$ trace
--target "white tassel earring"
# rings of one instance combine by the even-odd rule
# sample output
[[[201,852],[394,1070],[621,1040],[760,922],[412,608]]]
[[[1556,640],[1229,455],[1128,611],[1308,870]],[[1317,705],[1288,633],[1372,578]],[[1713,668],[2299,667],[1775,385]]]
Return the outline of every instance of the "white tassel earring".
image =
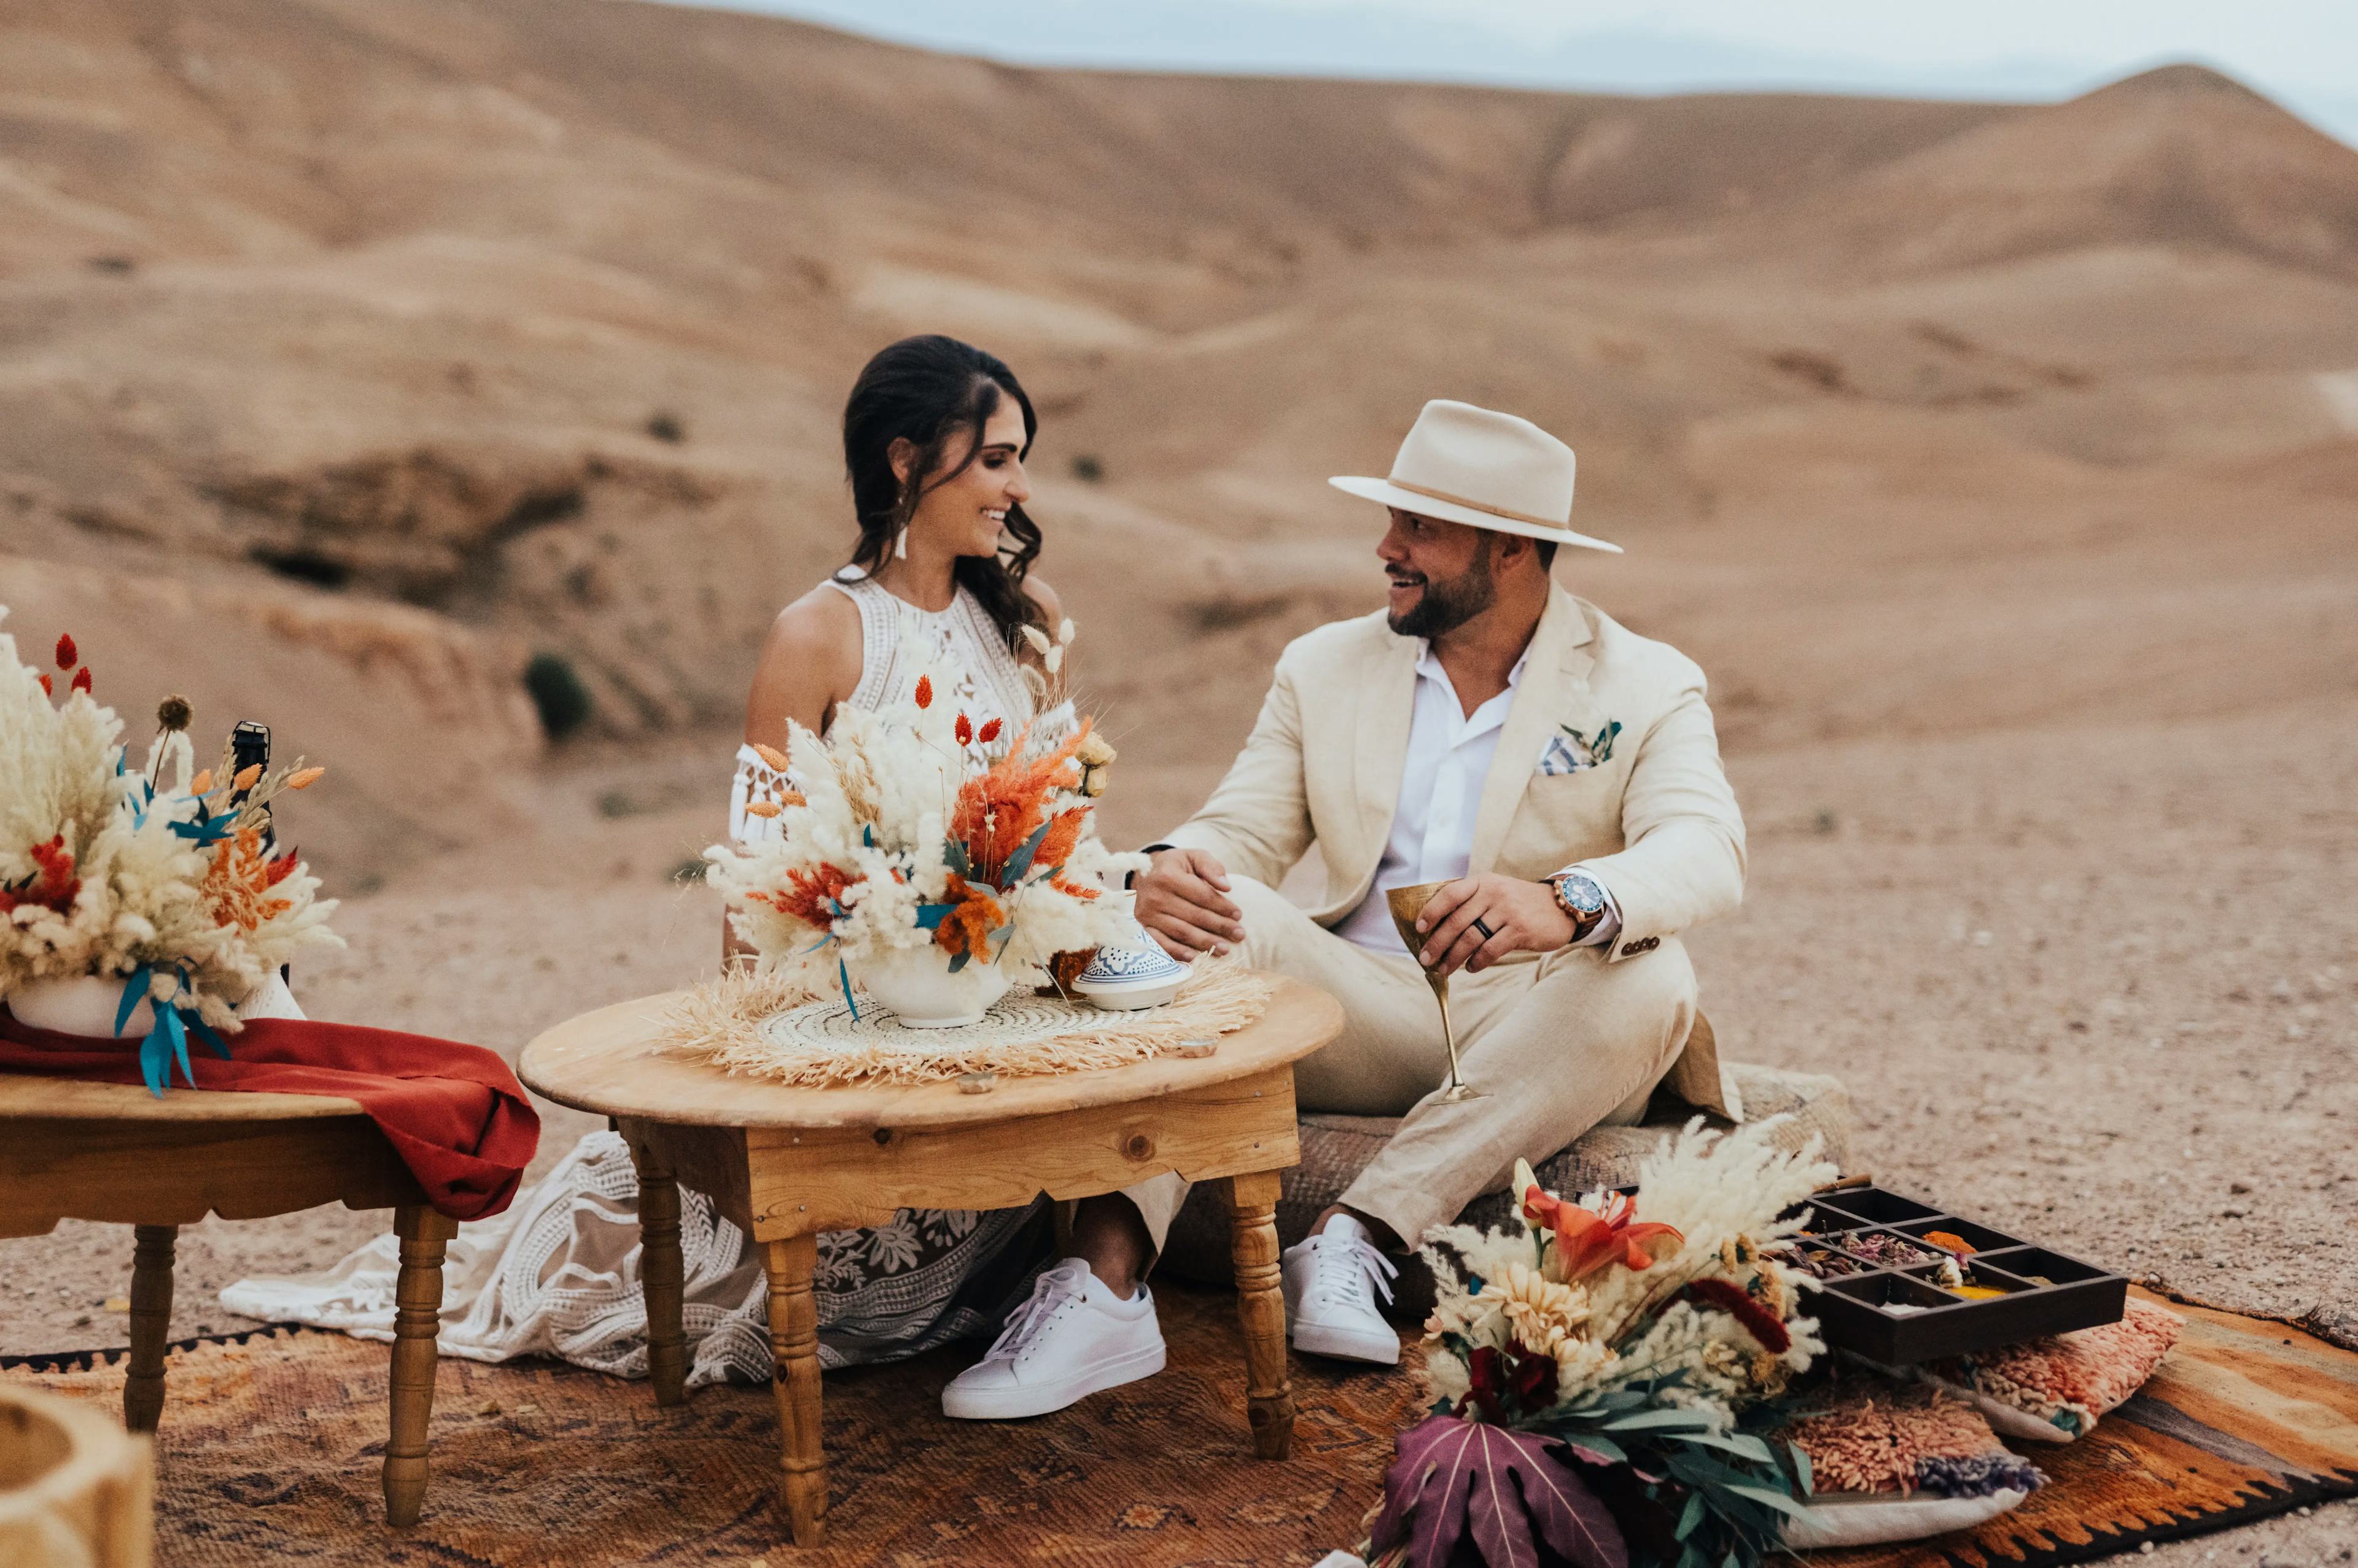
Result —
[[[895,558],[907,559],[907,545],[908,526],[904,524],[897,533],[894,552]]]

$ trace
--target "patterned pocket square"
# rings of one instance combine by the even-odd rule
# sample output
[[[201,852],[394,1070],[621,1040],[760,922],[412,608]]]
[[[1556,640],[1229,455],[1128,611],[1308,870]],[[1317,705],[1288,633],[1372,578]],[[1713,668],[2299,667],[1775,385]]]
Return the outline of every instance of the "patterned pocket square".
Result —
[[[1608,721],[1591,736],[1567,726],[1558,726],[1562,733],[1552,738],[1540,761],[1536,773],[1542,776],[1561,776],[1584,771],[1611,760],[1614,742],[1623,728],[1618,721]]]

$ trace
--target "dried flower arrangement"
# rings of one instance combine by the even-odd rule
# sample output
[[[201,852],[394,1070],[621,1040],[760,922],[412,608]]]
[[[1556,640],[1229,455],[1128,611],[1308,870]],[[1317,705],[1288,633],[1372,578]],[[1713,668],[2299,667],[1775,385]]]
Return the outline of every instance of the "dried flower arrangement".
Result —
[[[1438,1568],[1453,1560],[1464,1534],[1491,1564],[1538,1563],[1541,1548],[1584,1568],[1758,1563],[1776,1548],[1785,1517],[1799,1512],[1812,1487],[1807,1457],[1776,1438],[1776,1400],[1824,1348],[1799,1308],[1806,1280],[1789,1249],[1802,1223],[1796,1206],[1837,1173],[1811,1147],[1795,1154],[1773,1148],[1766,1121],[1720,1136],[1696,1120],[1641,1169],[1644,1222],[1628,1195],[1594,1194],[1575,1203],[1541,1190],[1527,1163],[1516,1165],[1517,1225],[1484,1233],[1458,1225],[1430,1232],[1424,1252],[1438,1289],[1423,1374],[1435,1400],[1431,1416],[1401,1437],[1367,1552],[1379,1568]]]
[[[708,848],[708,881],[728,898],[733,928],[758,953],[761,969],[799,979],[814,989],[837,983],[851,1001],[849,964],[932,946],[956,974],[971,962],[995,963],[1017,980],[1041,983],[1057,957],[1123,937],[1128,917],[1101,893],[1105,880],[1144,867],[1144,857],[1112,853],[1097,838],[1091,801],[1102,792],[1113,752],[1064,701],[1018,730],[994,718],[979,725],[939,695],[956,689],[937,654],[913,638],[904,646],[902,667],[918,671],[904,699],[871,710],[841,707],[825,738],[794,724],[787,752],[762,754],[790,784],[782,799],[748,808],[778,820],[778,836],[751,845]],[[1048,644],[1034,696],[1056,696],[1070,622]]]
[[[53,678],[21,663],[13,637],[0,632],[0,997],[45,980],[123,977],[117,1029],[146,1000],[155,1022],[141,1045],[143,1076],[159,1095],[175,1057],[189,1079],[188,1036],[192,1033],[226,1057],[222,1035],[242,1027],[233,1011],[298,951],[342,943],[326,924],[336,904],[315,897],[319,884],[294,852],[266,853],[263,839],[271,803],[283,791],[308,788],[324,771],[297,762],[269,770],[224,762],[193,776],[187,700],[168,697],[158,709],[159,730],[141,770],[129,769],[116,713],[94,701],[92,675],[69,635],[55,645],[59,672],[74,669],[64,701],[56,701]]]

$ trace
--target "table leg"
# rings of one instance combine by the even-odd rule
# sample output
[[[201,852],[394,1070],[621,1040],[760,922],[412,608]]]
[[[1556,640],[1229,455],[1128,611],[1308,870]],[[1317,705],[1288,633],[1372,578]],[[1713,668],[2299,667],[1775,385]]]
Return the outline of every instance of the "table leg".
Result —
[[[641,1160],[639,1167],[643,1291],[648,1319],[648,1369],[659,1407],[685,1403],[684,1266],[680,1236],[680,1201],[676,1177]]]
[[[178,1226],[135,1226],[135,1251],[129,1308],[130,1350],[124,1400],[125,1428],[134,1433],[153,1433],[157,1429],[165,1397],[164,1359],[174,1295],[173,1273]]]
[[[1256,1454],[1266,1460],[1288,1457],[1295,1411],[1288,1374],[1286,1329],[1274,1209],[1280,1191],[1280,1174],[1272,1171],[1230,1177],[1232,1260],[1247,1357],[1249,1414]]]
[[[447,1244],[456,1233],[456,1222],[427,1206],[412,1206],[396,1208],[395,1229],[400,1240],[394,1346],[391,1353],[390,1431],[382,1478],[388,1523],[398,1528],[416,1524],[421,1513],[427,1476],[427,1436],[437,1368],[438,1323]]]
[[[775,1365],[773,1383],[783,1442],[780,1496],[795,1545],[812,1547],[823,1542],[827,1499],[827,1477],[822,1444],[820,1367],[817,1358],[817,1317],[813,1288],[817,1238],[807,1235],[763,1243],[768,1281],[771,1337]]]

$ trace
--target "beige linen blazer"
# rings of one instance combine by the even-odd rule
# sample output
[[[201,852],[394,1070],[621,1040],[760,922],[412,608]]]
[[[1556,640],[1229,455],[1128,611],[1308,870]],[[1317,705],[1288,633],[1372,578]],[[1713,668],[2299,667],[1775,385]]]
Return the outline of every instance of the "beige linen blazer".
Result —
[[[1576,864],[1611,890],[1623,921],[1605,961],[1623,962],[1740,903],[1747,861],[1744,823],[1721,762],[1703,671],[1676,649],[1629,632],[1594,606],[1554,586],[1530,646],[1478,805],[1469,869],[1535,880]],[[1419,641],[1391,633],[1381,612],[1314,629],[1286,646],[1248,743],[1205,806],[1167,841],[1209,851],[1229,871],[1277,886],[1314,840],[1325,863],[1325,887],[1310,914],[1323,925],[1343,918],[1368,894],[1395,816],[1413,710]],[[1685,1100],[1724,1115],[1729,1110],[1708,1029],[1696,1031],[1666,1083]],[[1582,759],[1617,723],[1606,756],[1574,772],[1541,773],[1552,740],[1565,736]]]

